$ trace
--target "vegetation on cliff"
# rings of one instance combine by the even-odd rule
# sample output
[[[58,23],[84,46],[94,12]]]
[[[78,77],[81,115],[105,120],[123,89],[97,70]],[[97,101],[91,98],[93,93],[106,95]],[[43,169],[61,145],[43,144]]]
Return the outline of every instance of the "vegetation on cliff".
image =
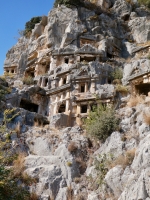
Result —
[[[118,127],[119,120],[116,116],[115,111],[113,108],[106,106],[100,105],[99,107],[94,109],[94,113],[92,110],[89,114],[89,117],[87,118],[85,123],[86,125],[86,129],[89,136],[92,137],[96,138],[100,140],[105,141],[106,140],[108,136],[110,136],[112,132],[116,130]]]
[[[74,6],[78,7],[79,6],[83,6],[84,5],[83,0],[75,0],[77,1],[71,0],[55,0],[54,7],[57,7],[59,5],[63,5],[61,4],[68,6]]]
[[[28,36],[29,32],[30,34],[33,28],[34,30],[35,24],[36,24],[40,22],[42,18],[43,17],[38,16],[36,17],[34,17],[29,20],[31,21],[26,22],[25,26],[25,30],[23,31],[23,35],[26,36]]]
[[[144,5],[148,7],[149,9],[150,7],[150,0],[138,0],[139,3]]]

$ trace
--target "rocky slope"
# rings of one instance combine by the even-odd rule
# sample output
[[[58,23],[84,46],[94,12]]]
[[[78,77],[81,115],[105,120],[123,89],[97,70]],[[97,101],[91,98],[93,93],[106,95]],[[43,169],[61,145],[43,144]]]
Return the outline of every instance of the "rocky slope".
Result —
[[[31,67],[30,62],[36,63],[43,59],[50,60],[50,67],[53,67],[54,61],[52,53],[66,52],[71,49],[74,51],[80,51],[84,45],[88,45],[100,52],[104,59],[102,63],[106,63],[114,68],[120,68],[124,69],[122,82],[131,86],[130,78],[149,72],[150,66],[149,56],[150,38],[150,14],[146,7],[139,7],[136,1],[114,0],[98,0],[91,9],[83,7],[75,8],[76,7],[68,8],[63,5],[53,9],[49,12],[48,16],[43,17],[41,22],[36,25],[29,38],[21,37],[15,46],[8,51],[4,65],[5,75],[8,84],[5,81],[0,79],[0,92],[6,97],[0,98],[0,120],[1,126],[4,122],[4,110],[16,107],[17,116],[7,123],[7,128],[13,131],[9,145],[9,149],[13,149],[14,153],[25,152],[27,156],[25,158],[25,172],[38,181],[30,186],[30,191],[36,193],[41,200],[69,200],[73,199],[78,200],[143,200],[150,200],[150,149],[150,126],[150,112],[149,107],[150,97],[145,95],[140,96],[129,94],[124,99],[119,92],[119,99],[116,112],[120,119],[120,127],[118,131],[111,134],[104,143],[87,137],[86,132],[83,127],[77,126],[62,128],[55,128],[49,124],[49,119],[45,114],[48,104],[48,100],[45,96],[48,88],[42,88],[37,85],[41,71],[44,77],[46,72],[41,68],[35,67],[35,72],[36,76],[30,86],[26,85],[21,78]],[[19,107],[20,98],[29,99],[33,98],[35,103],[42,100],[41,114],[24,109]],[[108,96],[112,95],[112,91],[106,90],[104,85],[104,90]],[[9,70],[16,70],[17,72],[12,75]],[[16,128],[19,122],[19,135]],[[8,90],[8,85],[13,89]],[[88,1],[85,5],[90,5]],[[34,54],[38,54],[35,59]],[[52,75],[48,71],[48,76]],[[115,87],[111,85],[105,87]]]

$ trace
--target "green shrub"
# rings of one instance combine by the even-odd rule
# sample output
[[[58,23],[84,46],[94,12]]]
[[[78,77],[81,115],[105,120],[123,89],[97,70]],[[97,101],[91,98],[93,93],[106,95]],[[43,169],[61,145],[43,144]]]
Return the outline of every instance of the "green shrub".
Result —
[[[109,169],[109,163],[111,159],[109,158],[108,157],[106,154],[102,154],[104,155],[99,155],[99,156],[98,160],[97,157],[94,162],[95,168],[97,172],[97,174],[96,183],[100,186],[105,183],[104,180],[105,177]]]
[[[26,190],[20,185],[18,185],[18,180],[17,180],[13,177],[13,173],[12,171],[7,169],[3,166],[0,163],[0,199],[5,200],[25,200],[29,199],[29,192]]]
[[[117,79],[120,80],[123,78],[123,70],[121,68],[118,68],[114,69],[114,70],[111,74],[111,75],[114,81],[115,80]]]
[[[83,6],[84,5],[83,0],[55,0],[54,5],[54,7],[57,7],[59,5],[57,4],[62,5],[62,4],[67,6],[69,7],[72,6],[80,7],[78,6]]]
[[[100,105],[97,109],[94,110],[94,112],[90,112],[89,114],[89,118],[86,119],[85,122],[87,133],[90,137],[93,137],[103,141],[105,141],[107,137],[111,135],[111,133],[117,129],[118,127],[119,120],[116,116],[115,114],[115,110],[112,108],[105,106]]]
[[[29,76],[28,77],[24,77],[22,80],[24,85],[25,84],[30,85],[34,84],[34,80],[33,77]]]
[[[128,87],[126,86],[120,85],[122,84],[117,84],[116,87],[116,92],[127,93],[128,93]]]
[[[21,113],[17,112],[17,109],[15,108],[11,109],[6,109],[4,112],[4,121],[5,125],[8,125],[6,124],[10,122]]]
[[[8,87],[6,87],[2,85],[0,85],[0,101],[5,99],[5,95],[11,93],[11,89]]]
[[[26,22],[25,26],[25,30],[23,31],[23,35],[25,36],[29,36],[28,35],[32,30],[33,28],[34,30],[35,24],[36,24],[40,22],[42,18],[43,17],[38,16],[36,17],[34,17],[29,20],[31,21]]]
[[[150,0],[138,0],[138,3],[141,4],[145,5],[146,7],[150,8]]]

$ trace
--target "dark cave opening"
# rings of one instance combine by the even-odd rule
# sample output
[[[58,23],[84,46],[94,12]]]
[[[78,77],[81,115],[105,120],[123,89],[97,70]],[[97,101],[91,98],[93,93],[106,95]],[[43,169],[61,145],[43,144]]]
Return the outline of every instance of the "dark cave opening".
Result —
[[[137,93],[141,94],[148,95],[148,92],[150,92],[150,83],[144,83],[146,84],[142,83],[144,84],[136,85],[135,88]]]
[[[40,107],[36,104],[30,102],[26,100],[22,99],[20,103],[20,107],[25,109],[26,110],[30,111],[31,112],[36,112],[37,114],[38,110],[38,107]]]

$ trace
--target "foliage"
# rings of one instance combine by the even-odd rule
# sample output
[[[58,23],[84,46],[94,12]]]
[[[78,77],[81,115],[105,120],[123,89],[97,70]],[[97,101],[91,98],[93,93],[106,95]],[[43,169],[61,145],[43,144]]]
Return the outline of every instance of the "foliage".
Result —
[[[105,183],[104,180],[105,177],[109,169],[110,164],[113,158],[114,157],[110,154],[106,155],[108,154],[102,154],[104,155],[99,155],[99,157],[95,159],[94,163],[97,174],[97,176],[96,181],[99,186],[100,186]]]
[[[18,184],[18,180],[14,178],[12,170],[8,169],[6,169],[0,162],[0,199],[7,200],[25,200],[29,199],[29,192],[22,187],[22,186]]]
[[[77,150],[77,146],[75,142],[71,141],[73,142],[70,142],[69,146],[68,144],[68,151],[72,153],[76,151]]]
[[[23,32],[24,36],[27,36],[32,30],[33,28],[34,30],[35,24],[36,24],[40,22],[42,18],[43,17],[38,16],[36,17],[34,17],[29,20],[31,21],[26,22],[25,27],[24,34]]]
[[[145,5],[146,7],[150,8],[150,0],[138,0],[138,3],[141,4]]]
[[[24,160],[24,156],[23,158],[22,154],[16,155],[13,150],[11,146],[11,142],[10,137],[11,131],[6,128],[6,126],[3,126],[1,130],[3,130],[3,132],[0,131],[0,158],[0,199],[5,200],[29,200],[34,199],[32,193],[31,196],[28,190],[28,186],[36,182],[36,180],[23,173],[24,165],[23,166]]]
[[[4,122],[6,126],[7,124],[7,123],[11,122],[13,119],[19,115],[19,111],[18,113],[16,108],[12,108],[14,109],[6,109],[4,112]]]
[[[120,85],[122,84],[117,84],[116,87],[116,92],[127,93],[128,93],[128,87],[126,86]]]
[[[55,0],[54,5],[54,7],[57,7],[59,5],[63,5],[61,4],[68,6],[68,7],[73,6],[80,7],[78,6],[83,6],[84,5],[83,0],[74,0],[76,1],[72,0]]]
[[[34,80],[33,77],[29,76],[27,77],[23,77],[22,82],[23,80],[23,84],[31,85],[34,84]]]
[[[144,102],[144,99],[142,95],[136,94],[137,95],[133,95],[135,94],[131,95],[129,100],[127,104],[129,107],[133,107],[138,105],[139,104]]]
[[[117,118],[115,114],[115,110],[111,107],[100,105],[99,107],[94,110],[94,112],[90,112],[89,115],[89,116],[85,121],[85,122],[87,133],[90,137],[93,137],[103,141],[105,141],[108,136],[110,136],[110,134],[118,128],[119,119]]]
[[[117,79],[121,80],[123,77],[123,72],[121,68],[115,68],[113,72],[112,71],[111,75],[114,80]]]
[[[143,118],[144,122],[148,125],[150,125],[150,114],[148,113],[143,112]]]
[[[135,148],[128,150],[122,155],[119,155],[115,160],[114,158],[110,164],[110,168],[112,168],[116,166],[116,165],[120,165],[125,169],[126,167],[131,165],[133,161],[135,154],[136,150]]]
[[[5,99],[5,95],[10,93],[11,91],[11,89],[7,87],[5,87],[1,85],[0,86],[0,101]]]

